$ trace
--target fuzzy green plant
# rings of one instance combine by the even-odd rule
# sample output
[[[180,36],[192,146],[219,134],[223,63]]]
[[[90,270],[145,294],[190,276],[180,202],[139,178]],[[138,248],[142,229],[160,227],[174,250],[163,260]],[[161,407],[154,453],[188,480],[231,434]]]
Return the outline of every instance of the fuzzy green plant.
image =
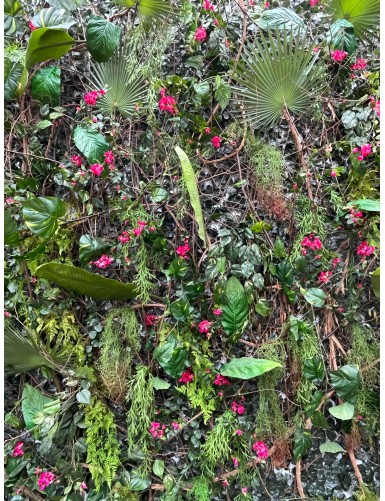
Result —
[[[222,465],[231,457],[232,451],[230,444],[236,428],[236,423],[234,415],[231,411],[227,411],[216,419],[214,427],[206,436],[206,442],[201,446],[202,460],[202,471],[206,472],[210,475],[212,475],[217,465]]]
[[[358,501],[380,501],[380,497],[367,486],[363,484],[354,494],[354,498]]]
[[[119,455],[120,451],[117,436],[117,432],[112,413],[100,400],[92,399],[91,405],[85,407],[85,423],[87,427],[86,433],[87,455],[87,462],[97,491],[99,491],[105,481],[110,488],[112,481],[120,464]]]
[[[150,260],[149,257],[149,253],[143,240],[141,240],[138,247],[136,255],[136,262],[137,272],[134,281],[134,283],[138,291],[137,297],[144,303],[148,302],[150,298],[149,293],[153,286],[152,280],[156,277],[150,272],[149,267]]]
[[[128,307],[124,307],[111,310],[107,316],[103,332],[100,341],[100,354],[97,366],[104,385],[108,391],[109,398],[116,400],[120,400],[125,396],[127,389],[127,380],[131,375],[131,367],[134,354],[140,347],[138,325],[137,319],[134,311]]]
[[[181,386],[176,388],[179,392],[183,394],[188,398],[189,402],[194,409],[200,409],[203,414],[204,423],[207,423],[216,408],[216,398],[215,392],[211,384],[203,382],[197,378],[194,378],[194,380],[186,385]]]
[[[193,486],[191,490],[188,494],[188,499],[194,501],[210,501],[210,496],[212,491],[211,489],[209,480],[203,476],[195,478],[193,482]]]

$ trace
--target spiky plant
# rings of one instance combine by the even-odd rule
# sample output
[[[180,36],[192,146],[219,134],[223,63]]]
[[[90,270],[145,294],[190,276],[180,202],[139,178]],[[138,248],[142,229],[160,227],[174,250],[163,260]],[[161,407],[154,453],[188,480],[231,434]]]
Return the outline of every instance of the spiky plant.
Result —
[[[334,20],[335,21],[342,19],[349,21],[353,25],[355,35],[360,39],[366,38],[368,32],[371,32],[379,26],[380,16],[380,0],[331,0],[328,6]]]
[[[267,36],[260,34],[260,41],[256,40],[253,45],[249,44],[245,49],[239,63],[236,67],[233,79],[237,85],[233,88],[235,92],[237,101],[240,102],[244,118],[254,126],[267,127],[278,121],[285,112],[297,114],[302,114],[307,111],[313,102],[321,87],[322,78],[321,73],[315,66],[317,55],[313,53],[312,47],[306,47],[306,39],[297,32],[290,31],[288,36],[282,36],[277,29],[273,38],[273,32],[269,31]]]
[[[135,13],[138,13],[144,23],[149,25],[153,22],[162,21],[167,21],[169,22],[174,19],[177,11],[168,0],[114,0],[115,4],[124,6],[127,8],[133,8]]]

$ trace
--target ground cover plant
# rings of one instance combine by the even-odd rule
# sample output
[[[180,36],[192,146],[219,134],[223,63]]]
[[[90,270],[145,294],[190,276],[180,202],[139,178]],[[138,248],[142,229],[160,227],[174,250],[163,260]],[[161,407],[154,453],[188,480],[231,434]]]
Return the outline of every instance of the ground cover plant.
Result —
[[[4,213],[5,270],[4,329],[5,377],[5,499],[13,501],[208,500],[378,499],[379,371],[379,169],[380,149],[379,0],[218,1],[120,0],[90,2],[86,0],[4,1],[5,188]]]

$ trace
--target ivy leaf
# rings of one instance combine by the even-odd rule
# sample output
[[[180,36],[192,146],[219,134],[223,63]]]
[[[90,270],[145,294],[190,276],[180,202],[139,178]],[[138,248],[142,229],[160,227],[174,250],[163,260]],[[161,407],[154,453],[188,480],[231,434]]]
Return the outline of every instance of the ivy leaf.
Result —
[[[87,49],[95,60],[100,63],[108,61],[115,51],[119,44],[121,32],[121,28],[101,17],[93,16],[90,19],[87,25],[86,34],[86,41]]]
[[[218,75],[216,77],[216,88],[214,96],[217,101],[222,109],[223,110],[227,107],[230,101],[231,95],[231,86],[226,82]]]
[[[239,358],[236,358],[227,363],[221,368],[220,373],[221,375],[244,380],[250,379],[261,375],[278,367],[283,367],[279,363],[274,361],[263,359],[257,359],[250,357],[243,357]]]
[[[29,39],[26,55],[26,67],[28,71],[34,64],[47,61],[51,59],[58,59],[65,55],[76,42],[67,32],[60,29],[45,28],[41,28],[33,31]]]
[[[343,403],[343,404],[332,407],[329,408],[329,411],[334,417],[343,421],[347,421],[352,419],[354,415],[354,405],[348,402]]]
[[[153,386],[155,390],[165,390],[169,388],[172,385],[163,379],[158,377],[154,377],[153,380]]]
[[[377,299],[380,300],[380,267],[379,267],[370,275],[371,277],[371,281],[374,293]]]
[[[181,298],[171,304],[170,309],[171,312],[174,317],[177,321],[184,321],[187,317],[189,313],[190,307],[189,303],[185,299]]]
[[[57,231],[59,224],[58,220],[65,215],[65,205],[63,201],[55,197],[39,197],[21,202],[23,217],[28,228],[35,234],[45,238],[49,238]]]
[[[4,245],[17,246],[19,243],[19,235],[17,229],[17,225],[12,215],[10,209],[4,211]]]
[[[84,264],[89,263],[93,259],[100,256],[104,252],[110,248],[110,244],[100,239],[94,238],[90,235],[84,235],[80,238],[79,245],[79,258],[83,265]]]
[[[95,130],[89,127],[76,126],[74,133],[74,141],[76,146],[86,157],[91,164],[96,163],[101,163],[104,161],[103,154],[110,149],[109,143],[105,140],[103,136]]]
[[[53,107],[55,106],[59,106],[60,102],[61,71],[58,66],[50,66],[40,69],[33,77],[31,83],[31,90],[32,96],[43,104],[48,104]]]
[[[82,390],[76,394],[76,400],[81,404],[90,405],[91,401],[91,394],[89,390],[88,389],[84,389]]]
[[[248,315],[249,311],[249,307],[246,294],[242,285],[238,279],[233,276],[227,281],[225,291],[225,299],[226,303],[223,309],[223,314],[221,320],[222,325],[226,333],[230,337],[239,338],[242,334],[247,324]]]
[[[27,429],[30,430],[35,427],[33,420],[35,416],[38,412],[42,412],[45,404],[50,403],[52,399],[45,396],[38,390],[28,384],[25,385],[22,395],[22,405],[21,405],[24,421]]]
[[[323,360],[315,355],[314,357],[305,361],[303,369],[304,373],[304,377],[309,380],[316,383],[321,383],[324,378],[324,371]]]
[[[311,435],[310,431],[305,430],[299,427],[295,432],[294,439],[294,460],[295,462],[299,461],[302,457],[306,455],[310,447],[311,443]]]
[[[158,459],[154,461],[153,467],[153,471],[155,475],[161,478],[163,477],[165,466],[165,464],[163,460],[158,460]]]
[[[314,288],[309,288],[304,294],[304,298],[305,298],[307,302],[316,307],[322,307],[324,304],[326,299],[326,295],[324,291],[322,289]]]
[[[320,445],[319,449],[321,453],[333,453],[346,452],[339,444],[335,442],[328,441]]]
[[[356,404],[358,397],[358,393],[361,386],[361,376],[359,368],[357,365],[346,365],[335,371],[330,371],[331,383],[336,392],[339,397],[352,404]]]
[[[112,279],[105,278],[97,274],[91,273],[79,268],[73,266],[53,262],[40,265],[35,272],[35,276],[54,282],[68,290],[76,292],[101,301],[108,300],[125,300],[132,299],[136,294],[136,289],[134,285],[129,283],[122,283]]]
[[[44,8],[39,12],[32,18],[32,22],[36,28],[49,28],[68,29],[72,26],[78,22],[68,14],[65,9],[58,9],[54,7],[50,7],[48,8]]]

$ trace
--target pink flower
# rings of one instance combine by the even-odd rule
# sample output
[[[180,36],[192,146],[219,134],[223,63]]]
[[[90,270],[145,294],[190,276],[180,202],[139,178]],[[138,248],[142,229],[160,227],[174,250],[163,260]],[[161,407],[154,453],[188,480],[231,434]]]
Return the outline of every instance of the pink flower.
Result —
[[[368,245],[368,241],[364,241],[360,243],[356,250],[357,255],[359,255],[363,256],[363,259],[373,254],[375,250],[375,247],[373,246]]]
[[[339,307],[337,311],[340,313],[343,313],[344,309],[343,307]]]
[[[216,19],[214,19],[214,24],[215,26],[219,26],[219,21]]]
[[[157,316],[155,315],[146,315],[145,318],[145,325],[150,327],[155,325],[157,318]]]
[[[87,488],[87,486],[85,482],[83,482],[84,483],[81,483],[80,487],[82,488],[80,489],[86,490]]]
[[[334,270],[337,266],[339,262],[340,263],[342,259],[340,258],[334,258],[332,261],[332,265]]]
[[[214,11],[214,5],[208,0],[203,0],[203,4],[202,7],[205,11],[206,10]]]
[[[309,3],[311,7],[315,7],[319,2],[319,0],[310,0]]]
[[[155,438],[162,438],[164,434],[164,431],[166,427],[167,426],[163,425],[161,427],[160,423],[156,422],[151,422],[150,430],[149,431],[151,435]]]
[[[360,156],[357,156],[357,160],[361,161],[365,159],[364,158],[362,155],[358,155]]]
[[[356,63],[355,63],[351,65],[351,69],[356,70],[364,70],[367,66],[367,61],[361,58],[357,58]]]
[[[347,52],[339,50],[336,50],[331,52],[331,56],[335,62],[342,62],[346,57],[348,54]]]
[[[265,2],[264,7],[265,9],[266,7],[266,9],[270,7],[270,2]]]
[[[320,48],[318,47],[314,47],[313,50],[314,53],[318,53],[320,50]]]
[[[254,6],[255,5],[255,1],[253,0],[249,0],[248,4],[249,2],[249,6]]]
[[[239,465],[238,459],[235,457],[234,456],[233,461],[234,466],[236,469]]]
[[[215,385],[220,386],[228,384],[230,384],[230,381],[223,376],[219,374],[217,374],[215,379],[214,382]]]
[[[360,415],[359,415],[355,418],[359,421],[363,420],[363,417]]]
[[[306,255],[306,248],[308,248],[312,250],[319,250],[323,248],[322,243],[319,238],[319,237],[314,236],[314,234],[309,234],[309,236],[305,237],[304,238],[301,243],[302,248],[303,246],[302,253],[304,255]]]
[[[104,96],[106,93],[107,92],[103,89],[100,89],[98,92],[98,93],[100,96]]]
[[[331,177],[336,177],[337,175],[337,173],[336,172],[332,170],[330,174]]]
[[[130,237],[128,232],[127,231],[123,231],[121,235],[118,236],[118,240],[123,244],[124,244],[130,241]]]
[[[176,254],[184,259],[188,260],[188,256],[187,255],[191,250],[190,246],[188,245],[188,241],[187,237],[184,241],[184,245],[179,246],[176,250]]]
[[[99,95],[98,91],[92,91],[90,92],[85,94],[83,100],[84,98],[85,103],[92,106],[96,105],[96,102],[99,96]]]
[[[246,487],[242,487],[241,490],[242,494],[246,495],[248,491],[248,488]]]
[[[104,159],[105,163],[110,164],[110,165],[114,163],[114,156],[113,152],[109,150],[104,153]]]
[[[223,312],[221,309],[218,308],[213,310],[213,314],[217,316],[221,315]]]
[[[365,145],[361,146],[361,155],[365,158],[371,154],[372,152],[372,148],[370,144],[363,144]]]
[[[43,470],[39,467],[36,467],[35,471],[35,475],[39,475],[42,471]]]
[[[203,27],[198,27],[196,30],[195,37],[194,37],[197,41],[201,42],[205,40],[207,36],[207,33],[205,28]]]
[[[11,315],[8,311],[4,311],[4,316],[7,317],[11,317]]]
[[[330,271],[322,271],[318,276],[318,280],[324,283],[328,283],[330,279],[331,275],[332,277],[332,272]]]
[[[212,322],[210,322],[207,320],[203,320],[198,324],[199,332],[201,333],[205,333],[205,334],[209,333],[210,328],[212,324]]]
[[[211,128],[210,127],[206,127],[205,130],[206,133],[209,134],[211,133]]]
[[[192,368],[190,367],[184,372],[182,374],[178,381],[182,383],[186,383],[186,384],[194,380],[194,375],[192,372]]]
[[[23,446],[24,446],[24,442],[21,441],[16,444],[13,450],[12,456],[15,457],[20,457],[24,455]]]
[[[102,173],[104,169],[103,165],[97,163],[92,165],[91,164],[90,169],[91,171],[94,175],[99,177]]]
[[[180,424],[176,422],[172,422],[171,424],[174,430],[179,430],[180,426]]]
[[[211,141],[212,141],[212,143],[213,147],[217,149],[218,148],[220,147],[220,144],[222,140],[219,136],[214,136]]]
[[[228,39],[225,39],[225,45],[227,48],[230,47],[230,43]]]
[[[268,448],[266,445],[263,441],[259,441],[255,443],[254,443],[252,447],[255,452],[256,452],[258,459],[264,460],[265,459],[268,457]]]
[[[83,162],[81,157],[78,155],[73,155],[71,158],[71,162],[77,166],[78,167],[80,167],[81,166]]]
[[[51,484],[54,480],[56,478],[54,474],[50,472],[42,472],[38,478],[37,482],[40,490],[42,490],[42,491]]]
[[[229,485],[229,482],[225,479],[223,482],[223,486],[226,487],[230,486]]]
[[[174,97],[165,95],[166,89],[162,87],[161,92],[161,98],[159,101],[158,105],[160,110],[169,112],[171,115],[175,115],[179,112],[176,106],[176,101]]]
[[[235,431],[235,433],[238,437],[239,436],[243,435],[244,432],[242,430],[238,429]]]
[[[37,28],[36,27],[33,23],[31,19],[28,23],[28,25],[31,31],[33,31]]]
[[[98,268],[103,269],[107,268],[113,261],[113,258],[110,257],[106,255],[102,255],[99,259],[93,262],[92,264],[96,265]]]
[[[353,153],[357,153],[361,150],[357,147],[356,147],[352,150]]]
[[[244,414],[245,410],[244,406],[234,401],[233,403],[232,401],[231,409],[232,411],[240,415]]]

